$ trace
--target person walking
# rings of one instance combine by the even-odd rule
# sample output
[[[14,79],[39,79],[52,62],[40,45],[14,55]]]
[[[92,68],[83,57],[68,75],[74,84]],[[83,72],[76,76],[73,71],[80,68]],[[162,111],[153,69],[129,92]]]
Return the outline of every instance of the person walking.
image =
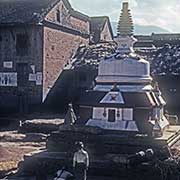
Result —
[[[67,125],[71,125],[75,124],[76,120],[77,122],[77,117],[76,116],[71,102],[68,106],[68,110],[65,116],[65,119],[64,124]]]
[[[88,153],[84,150],[84,144],[81,142],[79,142],[75,145],[77,145],[77,150],[74,154],[73,161],[73,166],[75,177],[76,180],[86,180],[87,178],[87,172],[89,165],[89,157]]]

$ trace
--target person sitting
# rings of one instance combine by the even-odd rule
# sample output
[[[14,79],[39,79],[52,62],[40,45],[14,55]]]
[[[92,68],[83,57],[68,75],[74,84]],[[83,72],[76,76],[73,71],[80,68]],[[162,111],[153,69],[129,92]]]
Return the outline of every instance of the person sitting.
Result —
[[[73,173],[68,172],[67,167],[65,166],[63,166],[62,169],[58,170],[56,173],[56,175],[53,180],[73,180],[74,178],[75,177],[71,174]]]
[[[132,155],[131,154],[128,158],[128,160],[130,167],[134,167],[143,163],[148,162],[153,160],[155,156],[154,153],[155,152],[151,149],[147,149],[144,153],[144,151],[141,151]]]

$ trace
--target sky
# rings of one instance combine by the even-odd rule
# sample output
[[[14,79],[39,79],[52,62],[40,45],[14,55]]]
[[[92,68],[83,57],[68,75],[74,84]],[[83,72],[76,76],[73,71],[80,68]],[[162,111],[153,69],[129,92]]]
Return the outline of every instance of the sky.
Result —
[[[169,31],[170,32],[180,32],[180,0],[129,0],[130,7],[131,9],[131,13],[133,17],[133,20],[135,24],[144,25],[153,25],[161,27]],[[117,22],[120,14],[121,6],[123,0],[70,0],[70,2],[73,8],[90,16],[98,16],[105,15],[110,17],[111,21],[113,21]]]

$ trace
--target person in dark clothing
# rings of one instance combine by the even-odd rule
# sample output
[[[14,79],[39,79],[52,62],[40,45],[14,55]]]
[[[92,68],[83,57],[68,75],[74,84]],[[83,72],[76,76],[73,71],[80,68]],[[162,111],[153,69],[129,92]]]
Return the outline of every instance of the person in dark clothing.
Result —
[[[154,158],[154,151],[152,149],[148,149],[144,152],[145,151],[141,151],[135,154],[129,156],[128,159],[128,160],[130,167],[134,167],[141,164],[142,163],[152,161]]]
[[[78,148],[77,152],[74,153],[73,161],[73,165],[75,177],[76,180],[86,180],[87,178],[87,172],[89,165],[89,157],[87,152],[83,149],[84,147],[83,143],[81,142],[79,142],[75,145],[77,145],[77,150]]]
[[[66,114],[64,124],[68,125],[72,125],[76,122],[77,118],[73,109],[73,107],[71,103],[68,105],[68,110]]]
[[[27,89],[23,88],[19,88],[18,90],[18,94],[19,108],[19,112],[22,117],[23,115],[28,113],[28,100]]]
[[[61,168],[63,169],[58,170],[56,174],[56,175],[53,180],[73,180],[74,178],[74,176],[72,175],[73,174],[68,171],[66,166],[65,166],[63,167]]]

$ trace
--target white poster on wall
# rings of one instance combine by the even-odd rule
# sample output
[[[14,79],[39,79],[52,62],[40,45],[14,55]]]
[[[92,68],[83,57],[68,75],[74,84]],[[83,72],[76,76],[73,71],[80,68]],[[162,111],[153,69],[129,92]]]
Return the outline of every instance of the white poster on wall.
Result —
[[[41,72],[37,72],[36,75],[36,85],[42,85],[42,73]]]
[[[17,86],[17,73],[0,73],[0,86]]]
[[[36,74],[29,74],[29,81],[36,81]]]
[[[13,68],[13,62],[11,61],[4,61],[3,63],[3,67],[6,68]]]

